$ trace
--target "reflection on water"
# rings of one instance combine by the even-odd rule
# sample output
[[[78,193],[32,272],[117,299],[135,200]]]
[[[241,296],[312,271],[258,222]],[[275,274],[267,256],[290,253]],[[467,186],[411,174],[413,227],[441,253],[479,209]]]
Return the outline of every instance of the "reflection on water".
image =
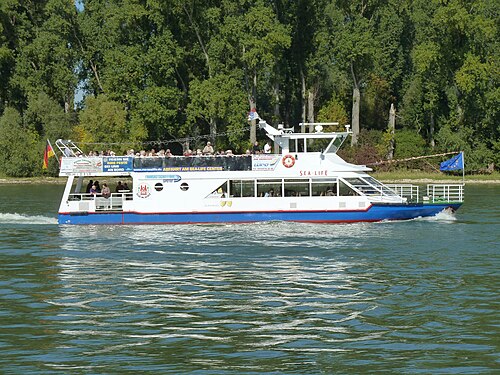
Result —
[[[0,366],[3,373],[37,374],[42,373],[191,373],[195,374],[232,373],[355,373],[378,372],[411,373],[492,373],[500,360],[498,353],[498,212],[487,211],[482,215],[472,208],[465,207],[455,220],[449,217],[406,222],[344,225],[327,225],[288,223],[264,223],[244,225],[102,226],[56,226],[50,217],[18,215],[21,220],[0,221]]]

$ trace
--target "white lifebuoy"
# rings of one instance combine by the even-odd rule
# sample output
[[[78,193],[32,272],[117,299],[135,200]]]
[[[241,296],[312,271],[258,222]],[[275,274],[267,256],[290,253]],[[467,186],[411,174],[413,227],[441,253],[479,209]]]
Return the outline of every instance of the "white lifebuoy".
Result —
[[[287,154],[289,155],[284,156],[282,161],[283,165],[287,168],[292,168],[295,163],[295,158],[292,156],[294,155]]]

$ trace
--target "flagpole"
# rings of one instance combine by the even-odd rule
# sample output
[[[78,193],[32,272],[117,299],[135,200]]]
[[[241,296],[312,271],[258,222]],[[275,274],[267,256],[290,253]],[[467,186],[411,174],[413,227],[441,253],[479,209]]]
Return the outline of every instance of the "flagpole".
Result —
[[[462,157],[462,163],[463,169],[462,167],[463,175],[463,185],[465,185],[465,162],[464,153],[465,152],[461,151]]]

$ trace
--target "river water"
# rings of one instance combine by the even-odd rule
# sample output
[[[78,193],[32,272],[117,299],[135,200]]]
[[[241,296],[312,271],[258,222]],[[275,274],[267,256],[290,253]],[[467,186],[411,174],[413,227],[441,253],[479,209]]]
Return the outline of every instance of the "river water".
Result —
[[[0,374],[261,374],[403,373],[408,374],[490,374],[500,370],[499,325],[500,186],[467,185],[465,203],[456,215],[408,221],[341,225],[278,223],[239,225],[115,226],[57,226],[56,215],[62,186],[0,185]]]

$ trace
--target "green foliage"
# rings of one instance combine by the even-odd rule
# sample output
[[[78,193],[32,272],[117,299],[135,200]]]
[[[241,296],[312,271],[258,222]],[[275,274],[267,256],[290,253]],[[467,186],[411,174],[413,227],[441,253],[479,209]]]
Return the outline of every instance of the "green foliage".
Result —
[[[349,118],[343,102],[341,102],[335,95],[327,102],[324,105],[318,112],[318,122],[339,122],[339,125],[342,126],[349,123]],[[327,131],[327,129],[324,130]]]
[[[65,113],[62,107],[54,100],[50,98],[47,94],[40,92],[41,93],[30,95],[28,98],[28,107],[24,115],[24,118],[26,126],[33,130],[36,130],[41,137],[52,140],[60,139],[68,139],[72,137],[71,119],[69,114]]]
[[[400,159],[424,155],[427,153],[427,148],[426,143],[423,137],[415,131],[407,129],[395,131],[395,148],[394,159]]]
[[[43,150],[40,146],[38,136],[34,131],[27,129],[23,126],[22,119],[18,111],[8,106],[0,119],[0,148],[2,151],[0,154],[0,169],[6,176],[15,177],[26,177],[38,174],[41,172],[43,157]]]
[[[126,120],[126,112],[122,103],[109,99],[105,95],[101,95],[96,98],[92,97],[87,97],[85,103],[85,108],[80,115],[80,123],[75,130],[79,141],[85,143],[90,144],[90,150],[98,147],[92,147],[93,144],[99,143],[100,148],[110,148],[110,145],[115,143],[120,144],[127,140],[133,142],[137,140],[129,138],[130,134],[130,130]]]
[[[464,151],[465,157],[465,168],[466,172],[480,172],[486,170],[489,164],[497,161],[498,157],[482,140],[475,136],[472,129],[460,126],[461,127],[455,127],[451,124],[447,122],[440,130],[436,137],[436,139],[441,150],[446,151]]]
[[[482,171],[499,164],[500,120],[500,38],[497,2],[486,0],[401,0],[369,0],[365,1],[327,0],[272,2],[265,0],[186,0],[81,0],[82,9],[76,10],[74,2],[63,0],[22,1],[1,0],[0,8],[0,106],[6,137],[12,143],[21,141],[35,146],[21,149],[22,158],[9,153],[9,147],[0,148],[0,157],[11,174],[25,175],[39,173],[39,154],[35,163],[30,153],[41,152],[45,139],[70,138],[92,143],[117,143],[111,148],[120,151],[145,141],[163,143],[186,136],[210,137],[219,147],[243,151],[248,145],[246,114],[250,106],[256,106],[260,115],[272,122],[294,126],[304,118],[345,123],[360,124],[359,147],[342,151],[354,161],[365,162],[386,157],[391,135],[386,130],[390,105],[394,103],[397,109],[395,158],[462,149],[466,152],[467,171]],[[85,100],[82,108],[74,109],[76,87]],[[360,95],[360,108],[353,106],[353,92]],[[12,123],[19,135],[16,140],[8,125]],[[51,160],[51,168],[56,168],[58,162]],[[99,149],[107,146],[87,145]]]

